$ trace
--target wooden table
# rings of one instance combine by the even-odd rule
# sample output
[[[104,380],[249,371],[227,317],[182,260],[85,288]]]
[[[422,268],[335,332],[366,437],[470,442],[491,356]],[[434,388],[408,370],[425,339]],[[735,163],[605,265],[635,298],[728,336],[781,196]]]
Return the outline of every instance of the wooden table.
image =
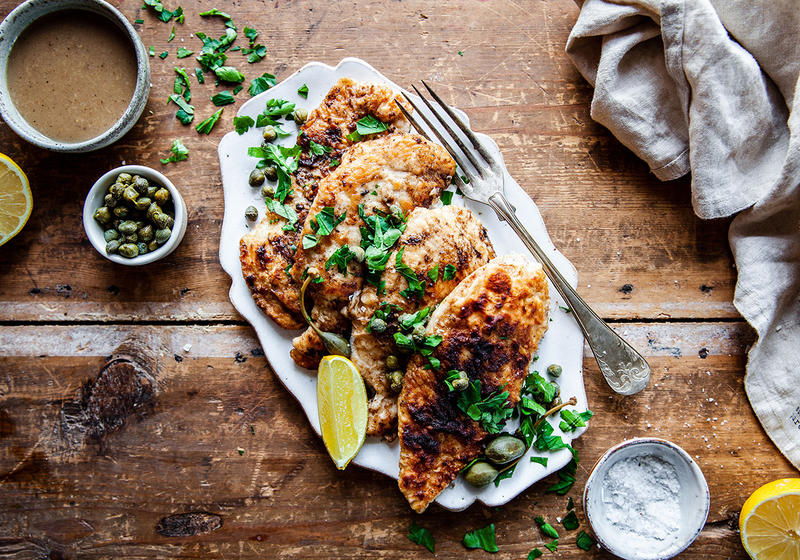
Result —
[[[0,148],[25,168],[32,186],[36,207],[24,231],[0,250],[0,558],[426,558],[428,553],[405,538],[412,519],[433,531],[439,558],[489,557],[484,551],[468,552],[459,544],[465,531],[495,522],[501,558],[520,559],[546,541],[532,521],[539,514],[552,521],[564,515],[567,498],[544,492],[553,479],[539,482],[503,508],[475,505],[459,515],[434,507],[420,518],[413,514],[391,479],[355,467],[338,473],[296,403],[275,378],[252,331],[228,302],[229,281],[217,259],[223,201],[216,149],[246,91],[239,94],[211,135],[203,137],[174,119],[175,107],[164,103],[172,89],[176,47],[198,48],[193,32],[222,33],[222,23],[196,15],[213,4],[184,0],[186,20],[168,44],[170,28],[130,0],[115,3],[137,27],[145,44],[171,53],[167,59],[151,58],[153,88],[143,117],[131,132],[112,147],[87,155],[60,155],[35,149],[0,124]],[[511,172],[539,206],[555,244],[578,267],[581,294],[647,357],[654,371],[650,387],[634,397],[615,396],[602,380],[587,348],[583,371],[594,419],[576,447],[581,457],[577,483],[569,494],[578,502],[590,466],[609,446],[632,436],[663,436],[684,447],[704,469],[712,494],[709,522],[685,558],[744,558],[737,530],[738,511],[748,494],[766,481],[797,474],[767,438],[749,407],[743,388],[745,353],[754,336],[731,304],[736,275],[726,237],[728,221],[701,221],[692,213],[688,179],[660,184],[640,161],[588,116],[592,91],[564,55],[564,45],[578,12],[573,2],[347,2],[267,0],[216,5],[230,12],[238,25],[255,27],[270,53],[258,64],[236,63],[252,78],[268,70],[282,79],[309,60],[333,64],[346,55],[362,57],[399,84],[427,79],[499,144]],[[140,269],[112,265],[91,248],[80,223],[84,195],[97,176],[124,162],[160,167],[174,138],[181,138],[190,150],[189,160],[162,168],[181,189],[189,209],[189,226],[183,243],[170,258]],[[200,119],[211,114],[214,84],[194,85],[194,102]],[[593,556],[576,548],[575,534],[566,532],[555,555],[565,558]],[[133,355],[147,371],[145,377],[118,363],[103,369],[110,356]],[[6,15],[17,2],[2,0],[0,15]]]

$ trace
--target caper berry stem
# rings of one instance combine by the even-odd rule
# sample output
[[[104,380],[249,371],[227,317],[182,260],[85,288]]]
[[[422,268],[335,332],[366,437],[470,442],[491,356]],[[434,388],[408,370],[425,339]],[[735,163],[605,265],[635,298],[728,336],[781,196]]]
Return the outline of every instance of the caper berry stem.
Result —
[[[304,299],[307,288],[313,278],[311,273],[308,273],[299,293],[300,308],[304,319],[319,337],[322,341],[327,351],[332,354],[345,356],[349,358],[351,354],[351,350],[349,342],[343,337],[337,334],[320,330],[311,319],[307,312]]]

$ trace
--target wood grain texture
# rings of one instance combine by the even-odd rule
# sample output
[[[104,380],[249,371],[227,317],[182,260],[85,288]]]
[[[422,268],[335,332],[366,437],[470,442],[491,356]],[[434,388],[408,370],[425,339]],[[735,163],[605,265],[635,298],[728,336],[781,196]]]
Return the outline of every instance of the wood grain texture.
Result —
[[[556,245],[579,268],[580,291],[605,318],[728,318],[738,316],[731,303],[735,276],[726,240],[727,222],[703,222],[692,214],[687,179],[665,184],[658,182],[637,159],[588,116],[591,91],[563,53],[565,41],[578,12],[569,0],[527,4],[480,2],[430,4],[421,0],[400,3],[295,1],[233,2],[224,7],[241,27],[247,24],[258,29],[270,53],[263,61],[250,65],[240,53],[230,53],[232,61],[251,79],[267,70],[282,79],[312,59],[334,64],[345,56],[360,56],[401,85],[428,78],[448,101],[468,111],[475,129],[489,134],[498,142],[511,173],[539,206]],[[197,14],[208,6],[194,0],[183,3],[187,22],[176,26],[176,40],[166,42],[172,25],[161,23],[134,1],[115,3],[131,21],[141,17],[145,23],[136,25],[145,45],[170,52],[166,60],[151,58],[153,88],[140,122],[118,144],[88,155],[58,155],[28,145],[0,124],[0,146],[29,174],[35,199],[34,213],[21,235],[0,249],[0,320],[47,321],[178,320],[238,320],[227,296],[229,281],[218,265],[218,245],[223,201],[215,146],[228,130],[237,107],[249,97],[245,90],[237,96],[237,104],[227,106],[212,135],[203,136],[174,119],[175,107],[164,102],[172,90],[175,65],[194,67],[194,58],[175,59],[178,46],[197,49],[201,43],[189,34],[200,31],[219,36],[223,28],[219,18],[200,18]],[[84,195],[97,177],[122,162],[147,164],[164,171],[181,190],[190,211],[186,238],[173,256],[132,273],[105,260],[89,246],[80,219]],[[210,80],[199,86],[193,79],[193,101],[199,121],[215,109],[208,97],[218,89]],[[173,138],[181,138],[191,153],[187,162],[162,166],[157,159],[167,155]],[[6,14],[17,2],[2,0],[0,15]]]
[[[457,515],[435,506],[423,516],[414,515],[390,478],[355,467],[338,473],[298,406],[269,369],[251,330],[245,327],[161,326],[126,325],[110,329],[104,326],[4,327],[0,338],[0,557],[27,558],[40,548],[58,551],[62,558],[267,557],[405,558],[420,551],[404,537],[412,519],[434,531],[439,558],[462,558],[465,552],[459,543],[465,531],[493,522],[498,526],[499,558],[521,558],[544,540],[533,524],[533,516],[543,515],[553,523],[565,514],[566,498],[543,492],[552,480],[541,481],[504,507],[488,508],[478,504]],[[742,389],[743,350],[752,339],[749,329],[738,323],[679,323],[660,325],[634,323],[615,326],[643,349],[654,370],[652,385],[630,399],[610,393],[588,352],[583,366],[590,406],[596,412],[589,431],[575,443],[581,457],[577,483],[570,493],[577,502],[590,467],[607,448],[625,438],[646,435],[671,439],[695,456],[709,482],[712,500],[708,526],[685,558],[743,558],[734,526],[742,502],[762,482],[794,474],[791,466],[776,453],[751,412]],[[87,380],[96,379],[108,358],[119,346],[144,364],[153,380],[154,398],[146,407],[117,408],[122,426],[97,437],[83,437],[95,420],[64,426],[64,412],[84,394]],[[574,532],[562,531],[561,556],[569,558],[584,554],[574,546]],[[94,383],[95,398],[100,399],[101,383]]]

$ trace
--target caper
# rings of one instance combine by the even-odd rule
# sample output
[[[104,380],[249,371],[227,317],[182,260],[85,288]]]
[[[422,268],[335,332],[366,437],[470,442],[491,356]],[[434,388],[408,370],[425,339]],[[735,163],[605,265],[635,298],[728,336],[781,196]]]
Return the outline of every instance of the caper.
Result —
[[[258,209],[251,205],[247,207],[244,214],[245,214],[245,218],[250,221],[255,221],[258,217]]]
[[[146,225],[144,221],[140,220],[135,220],[134,223],[136,224],[137,230],[140,228],[144,227]]]
[[[306,121],[308,117],[308,110],[301,108],[299,108],[294,110],[294,120],[298,125],[302,125]]]
[[[109,229],[104,231],[104,240],[108,242],[109,241],[120,238],[119,237],[119,232],[115,229]]]
[[[365,251],[362,247],[358,246],[353,246],[355,247],[350,248],[350,252],[356,262],[360,263],[364,262],[365,256]]]
[[[133,243],[126,243],[119,246],[117,252],[121,255],[128,258],[132,258],[138,256],[139,253],[137,245]]]
[[[472,486],[481,487],[488,485],[496,479],[500,472],[493,466],[487,462],[481,461],[477,461],[471,466],[464,475],[464,479]]]
[[[277,137],[277,132],[272,125],[266,125],[263,130],[263,137],[265,141],[270,142],[274,141]]]
[[[120,241],[117,239],[112,239],[107,242],[105,249],[106,253],[109,254],[116,253],[118,249],[120,246]]]
[[[553,365],[548,366],[547,370],[546,370],[549,375],[553,377],[559,377],[562,373],[562,368],[560,365],[556,364],[551,364]]]
[[[383,319],[377,318],[373,318],[369,326],[370,332],[376,334],[381,334],[385,332],[387,327],[386,323]]]
[[[114,197],[114,196],[110,194],[106,194],[104,197],[104,203],[106,207],[111,208],[115,207],[118,203],[118,199]]]
[[[159,245],[157,241],[155,240],[151,240],[147,245],[148,251],[152,252],[158,249]]]
[[[168,213],[166,215],[166,227],[171,228],[174,226],[174,217]]]
[[[395,370],[387,373],[387,380],[390,385],[390,389],[395,393],[400,393],[403,387],[404,377],[404,373],[400,370]]]
[[[560,396],[560,388],[559,384],[555,382],[551,382],[551,383],[555,388],[554,398],[556,398]]]
[[[132,186],[127,186],[123,192],[122,197],[125,200],[132,203],[139,197],[139,192]]]
[[[93,217],[98,223],[102,224],[106,224],[111,221],[111,212],[107,206],[102,206],[96,210]]]
[[[117,182],[119,183],[126,184],[130,184],[132,181],[132,177],[130,174],[126,173],[120,173],[117,178]]]
[[[404,214],[402,208],[399,204],[395,203],[390,205],[389,210],[391,215],[398,220],[403,220]]]
[[[151,218],[153,222],[159,229],[170,228],[169,222],[170,218],[166,213],[162,212],[152,214]]]
[[[162,211],[161,207],[157,204],[158,203],[152,202],[148,208],[147,207],[146,215],[148,219],[152,219],[153,215],[157,213],[161,213]]]
[[[465,371],[461,370],[458,373],[458,377],[450,381],[454,391],[460,392],[466,390],[469,385],[469,378]]]
[[[113,210],[113,214],[117,217],[120,218],[124,218],[128,217],[129,213],[129,209],[125,206],[119,205],[120,206],[116,206]]]
[[[133,203],[135,208],[142,211],[146,210],[151,204],[151,199],[145,196],[140,197]]]
[[[137,229],[136,222],[132,221],[123,221],[118,227],[119,232],[125,235],[129,235],[136,232]]]
[[[386,357],[385,363],[386,367],[390,370],[396,370],[400,365],[400,361],[398,357],[394,355],[390,355]]]
[[[136,230],[140,240],[147,242],[154,240],[154,232],[153,228],[151,224],[148,224]]]
[[[526,450],[526,446],[523,441],[515,437],[508,435],[501,435],[490,442],[485,449],[485,455],[489,460],[498,465],[504,465],[518,458],[524,454]]]
[[[144,178],[136,175],[133,179],[133,185],[136,190],[141,194],[145,194],[149,186],[148,180]]]
[[[140,242],[136,244],[140,255],[149,252],[147,243],[143,242]]]
[[[155,241],[160,245],[164,244],[170,237],[172,232],[171,232],[170,228],[163,228],[155,231]]]
[[[415,325],[412,331],[412,337],[414,342],[418,345],[424,344],[426,337],[426,330],[424,325],[420,323],[420,324]]]
[[[124,241],[128,243],[135,243],[139,241],[138,234],[136,233],[131,233],[133,234],[125,235],[124,237]]]
[[[164,188],[159,188],[153,196],[156,202],[161,205],[165,204],[170,198],[170,193],[168,189]]]
[[[148,188],[146,193],[145,194],[147,197],[153,199],[155,194],[160,188],[160,187],[151,184]]]
[[[250,186],[255,187],[263,184],[265,179],[264,172],[260,169],[254,168],[249,175],[248,182]]]
[[[124,191],[127,186],[123,184],[118,182],[111,185],[108,190],[108,193],[115,197],[117,199],[121,198]]]
[[[266,165],[263,170],[265,175],[268,180],[272,181],[276,181],[278,177],[277,168],[275,165]]]
[[[261,188],[261,193],[262,197],[267,198],[271,198],[275,195],[275,190],[274,186],[268,183],[265,183]]]

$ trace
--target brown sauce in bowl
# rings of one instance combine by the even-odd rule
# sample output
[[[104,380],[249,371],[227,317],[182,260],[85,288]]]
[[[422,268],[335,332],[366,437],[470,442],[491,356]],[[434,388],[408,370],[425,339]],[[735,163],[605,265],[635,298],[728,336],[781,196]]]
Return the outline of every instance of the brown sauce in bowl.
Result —
[[[10,52],[6,72],[8,88],[12,102],[21,115],[32,127],[53,140],[71,143],[84,141],[97,137],[112,127],[125,112],[132,99],[137,79],[137,62],[134,48],[126,34],[109,19],[91,12],[78,10],[62,10],[45,16],[33,22],[16,40]]]

